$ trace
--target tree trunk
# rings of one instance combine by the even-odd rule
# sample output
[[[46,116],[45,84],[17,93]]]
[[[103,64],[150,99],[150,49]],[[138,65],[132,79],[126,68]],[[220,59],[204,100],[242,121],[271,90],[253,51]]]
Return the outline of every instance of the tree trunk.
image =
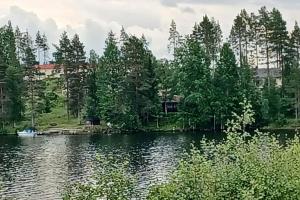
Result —
[[[267,75],[268,87],[268,91],[270,88],[270,73],[269,58],[269,47],[267,39],[266,42],[266,54],[267,64],[266,62],[267,66]]]

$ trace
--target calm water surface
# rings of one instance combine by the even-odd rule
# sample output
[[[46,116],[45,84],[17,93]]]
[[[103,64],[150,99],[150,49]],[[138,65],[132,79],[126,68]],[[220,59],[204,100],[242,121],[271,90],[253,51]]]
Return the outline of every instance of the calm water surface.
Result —
[[[202,139],[204,135],[200,133],[179,134],[150,134],[115,135],[111,136],[41,136],[34,138],[19,138],[15,136],[0,136],[0,175],[2,191],[0,193],[0,198],[24,199],[33,200],[61,199],[61,194],[66,185],[78,181],[86,181],[92,176],[96,166],[95,156],[100,153],[105,155],[110,153],[121,156],[129,154],[131,169],[138,174],[139,188],[140,192],[145,193],[149,187],[153,182],[161,182],[166,181],[168,175],[174,168],[176,164],[185,150],[190,148],[190,144],[194,142],[198,143]],[[205,137],[213,138],[215,134],[211,133]]]

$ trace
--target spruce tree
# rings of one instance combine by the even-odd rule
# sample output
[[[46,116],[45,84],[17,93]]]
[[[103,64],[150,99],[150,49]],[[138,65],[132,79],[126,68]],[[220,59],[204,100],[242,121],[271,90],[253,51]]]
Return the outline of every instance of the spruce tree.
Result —
[[[99,99],[97,95],[97,84],[96,73],[99,66],[99,57],[94,50],[91,50],[90,52],[88,68],[87,69],[87,76],[86,80],[87,92],[85,99],[85,115],[89,117],[96,117],[96,116],[100,117],[100,113],[99,113],[97,108],[99,103]]]
[[[103,120],[110,123],[114,126],[122,129],[124,125],[127,124],[126,114],[128,110],[125,98],[125,72],[126,74],[125,66],[121,64],[121,53],[118,47],[117,40],[114,33],[110,31],[105,42],[105,47],[103,55],[100,59],[99,67],[96,72],[97,74],[97,96],[99,100],[98,105],[100,112],[101,116]],[[126,39],[124,42],[128,41]]]
[[[152,82],[155,78],[154,67],[152,55],[146,47],[145,49],[145,43],[140,39],[135,36],[130,36],[124,44],[124,48],[122,50],[122,63],[125,67],[126,71],[125,87],[126,93],[125,95],[128,109],[128,113],[129,125],[132,128],[138,128],[142,123],[146,123],[150,114],[149,107],[156,104],[152,91],[156,82]]]
[[[58,70],[63,69],[64,77],[63,75],[64,81],[64,87],[66,91],[66,107],[68,119],[70,118],[70,81],[71,73],[73,72],[71,56],[72,52],[71,43],[66,32],[63,32],[59,41],[59,45],[55,45],[56,50],[57,51],[53,53],[53,57],[55,58],[56,66]]]
[[[84,104],[84,95],[86,80],[86,58],[83,44],[80,40],[78,35],[76,33],[71,41],[71,69],[70,67],[71,72],[69,75],[69,82],[70,104],[70,110],[72,115],[79,118]]]
[[[240,78],[239,74],[239,70],[236,62],[235,55],[229,44],[225,43],[222,48],[220,55],[220,59],[217,66],[214,81],[215,88],[215,92],[218,97],[217,100],[216,105],[218,105],[217,110],[217,116],[221,123],[221,127],[227,120],[231,118],[232,111],[233,112],[239,113],[240,109],[239,103],[240,103],[242,98]]]
[[[181,66],[178,72],[177,77],[177,86],[175,86],[179,88],[180,95],[184,97],[183,101],[181,104],[180,108],[183,115],[183,123],[184,125],[188,119],[190,126],[192,122],[195,125],[206,125],[210,120],[212,113],[211,105],[212,95],[212,79],[210,71],[210,60],[204,49],[199,41],[192,38],[187,38],[182,47],[178,52],[178,65]]]

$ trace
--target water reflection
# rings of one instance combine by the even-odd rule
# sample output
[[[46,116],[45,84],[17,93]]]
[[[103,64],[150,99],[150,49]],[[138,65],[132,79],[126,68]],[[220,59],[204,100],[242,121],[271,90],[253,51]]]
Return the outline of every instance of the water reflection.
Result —
[[[61,194],[65,185],[77,181],[87,181],[93,174],[97,165],[95,158],[97,154],[114,154],[122,157],[129,156],[132,171],[138,174],[139,188],[143,193],[153,183],[158,181],[162,182],[167,180],[168,175],[174,168],[184,150],[189,148],[192,141],[199,142],[204,135],[195,133],[193,134],[146,134],[124,135],[102,136],[58,136],[30,138],[20,138],[13,136],[0,137],[0,177],[3,177],[2,191],[0,197],[20,199],[61,199]],[[209,134],[211,138],[215,138],[213,134]]]

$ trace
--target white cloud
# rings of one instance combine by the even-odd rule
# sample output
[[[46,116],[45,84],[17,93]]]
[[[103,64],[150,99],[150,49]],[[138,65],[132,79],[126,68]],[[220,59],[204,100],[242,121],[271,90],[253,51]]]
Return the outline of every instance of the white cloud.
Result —
[[[86,52],[93,48],[100,53],[103,51],[104,43],[107,34],[111,29],[118,35],[122,24],[129,33],[139,35],[144,34],[150,43],[150,47],[155,55],[159,57],[163,57],[168,56],[167,49],[167,43],[169,27],[172,18],[176,21],[178,29],[181,34],[189,34],[195,22],[199,22],[205,14],[218,20],[226,37],[230,30],[234,17],[239,13],[242,8],[246,8],[251,12],[255,12],[263,5],[257,0],[247,0],[243,1],[237,0],[150,0],[87,0],[83,1],[79,0],[43,0],[0,0],[0,25],[6,24],[10,18],[14,25],[19,25],[22,30],[28,30],[32,36],[39,30],[46,33],[49,39],[49,44],[58,43],[59,37],[64,30],[68,31],[70,36],[77,32],[86,47]],[[288,22],[288,27],[292,27],[295,20],[300,19],[300,14],[298,11],[300,4],[297,0],[267,0],[262,2],[271,8],[274,6],[281,10],[284,17]]]

